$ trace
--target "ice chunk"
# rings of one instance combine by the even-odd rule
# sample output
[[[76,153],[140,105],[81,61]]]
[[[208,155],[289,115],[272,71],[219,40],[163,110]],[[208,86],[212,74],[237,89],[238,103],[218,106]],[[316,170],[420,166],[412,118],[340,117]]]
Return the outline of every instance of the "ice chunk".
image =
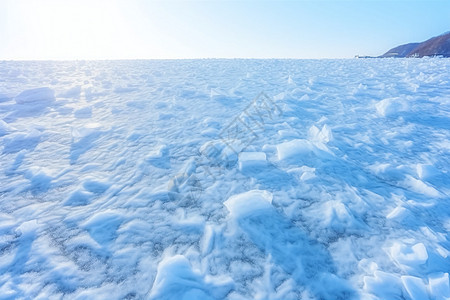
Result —
[[[222,151],[226,146],[226,144],[216,141],[210,141],[205,143],[201,146],[199,151],[201,155],[209,158],[214,159],[218,157]]]
[[[101,194],[103,193],[110,188],[111,184],[110,184],[106,182],[99,181],[91,178],[92,179],[88,179],[83,182],[83,187],[88,191],[97,194]]]
[[[75,117],[80,119],[83,118],[91,118],[92,116],[92,108],[89,106],[85,106],[87,107],[80,108],[74,111],[74,115]]]
[[[235,94],[233,89],[227,90],[223,90],[216,88],[211,88],[210,93],[210,99],[218,102],[225,106],[228,106],[233,105],[239,101],[240,99],[241,101],[241,96],[237,94]]]
[[[50,175],[49,175],[47,170],[38,168],[31,168],[25,172],[24,176],[30,181],[30,185],[28,189],[34,194],[45,192],[51,187],[51,183],[53,179],[54,178]]]
[[[41,87],[43,88],[38,88],[34,89],[26,90],[21,93],[15,97],[15,100],[17,104],[31,104],[38,105],[49,104],[55,101],[54,91],[51,89],[47,87]]]
[[[146,157],[146,161],[153,165],[154,166],[160,168],[169,168],[170,166],[170,158],[168,157],[169,151],[169,147],[166,145],[157,145],[154,150],[150,152],[148,156]]]
[[[220,162],[226,166],[229,167],[235,165],[238,159],[238,153],[245,147],[238,143],[231,143],[232,146],[228,146],[224,147],[220,156]]]
[[[200,244],[201,248],[201,254],[205,256],[206,255],[210,253],[213,247],[214,239],[214,231],[212,226],[210,225],[206,225],[204,229],[204,233]]]
[[[105,210],[107,211],[102,211],[95,214],[82,224],[82,227],[86,228],[89,232],[93,239],[101,245],[105,246],[111,242],[116,238],[116,232],[123,220],[123,217],[119,213],[112,210]]]
[[[301,166],[303,167],[298,167],[289,169],[286,171],[290,174],[291,174],[295,175],[299,177],[305,172],[309,171],[314,172],[315,170],[315,168],[313,168],[306,166]]]
[[[74,192],[73,192],[65,202],[64,204],[70,206],[76,206],[89,204],[91,199],[93,195],[90,193],[89,193],[82,191],[78,190]]]
[[[325,206],[326,208],[324,212],[324,222],[329,225],[327,226],[332,228],[338,232],[344,232],[346,228],[351,228],[355,226],[356,222],[352,214],[346,206],[342,202],[336,201],[329,201]]]
[[[313,205],[309,212],[313,215],[312,219],[315,219],[316,224],[320,225],[324,230],[331,230],[338,233],[351,232],[358,232],[365,227],[365,224],[357,219],[355,217],[352,211],[343,203],[339,200],[333,200],[329,201],[326,201],[318,205]]]
[[[188,217],[186,216],[184,211],[182,210],[178,210],[176,214],[174,215],[171,223],[174,228],[178,228],[182,230],[186,233],[192,232],[196,233],[203,232],[205,225],[204,218],[201,216],[192,216]]]
[[[299,101],[306,101],[311,99],[309,95],[307,94],[305,94],[299,98]]]
[[[433,298],[437,300],[446,300],[450,299],[449,273],[433,273],[433,274],[428,275],[430,291]]]
[[[86,233],[82,233],[78,235],[74,237],[73,237],[66,241],[65,245],[71,249],[75,249],[78,247],[84,247],[98,250],[102,248],[101,247],[94,239],[92,239],[90,235]]]
[[[266,153],[276,153],[277,151],[277,147],[274,145],[269,144],[265,144],[264,146],[263,144],[262,150]]]
[[[13,128],[5,122],[4,121],[0,119],[0,137],[8,134],[12,132],[13,130]]]
[[[290,74],[288,77],[288,84],[295,85],[296,85],[296,84],[292,78]]]
[[[39,227],[37,220],[32,220],[24,222],[16,229],[16,233],[22,236],[22,237],[26,237],[31,238],[29,237],[34,237]]]
[[[308,94],[304,92],[309,92],[310,90],[302,88],[293,88],[289,93],[290,98],[295,100],[302,101],[310,100],[310,98]]]
[[[71,98],[78,99],[80,96],[81,91],[81,87],[80,85],[76,85],[67,89],[67,90],[57,95],[57,97],[64,98]]]
[[[89,123],[81,127],[76,128],[72,128],[72,137],[75,139],[80,139],[90,135],[93,134],[100,132],[102,128],[102,126],[100,123],[92,122],[93,123]]]
[[[358,268],[359,268],[365,272],[368,273],[373,273],[378,270],[378,265],[370,259],[364,258],[360,260],[358,264]]]
[[[295,168],[288,170],[288,173],[293,174],[300,180],[305,181],[312,179],[316,177],[315,173],[316,169],[311,167],[305,166],[301,166],[303,167]]]
[[[283,160],[298,156],[302,156],[309,155],[314,151],[314,146],[309,141],[302,139],[297,139],[277,145],[277,149],[278,157],[279,160]]]
[[[374,271],[374,277],[370,276],[364,276],[364,289],[368,292],[376,295],[382,299],[397,299],[395,298],[401,299],[402,291],[402,283],[398,277],[392,274],[380,271]]]
[[[78,128],[72,128],[72,143],[70,149],[70,160],[71,164],[76,164],[80,156],[95,146],[95,142],[100,136],[107,131],[104,131],[99,123],[89,123],[82,127]]]
[[[408,215],[409,211],[409,210],[401,206],[398,206],[392,210],[386,217],[388,219],[394,219],[400,221],[406,217]]]
[[[439,170],[435,167],[433,165],[427,164],[417,164],[416,168],[419,178],[423,180],[426,180],[430,178],[439,174]]]
[[[282,92],[278,94],[274,96],[273,95],[273,100],[276,101],[281,101],[285,99],[286,97],[286,93],[284,92]]]
[[[305,163],[310,162],[315,159],[328,159],[333,155],[326,145],[321,142],[313,142],[303,139],[296,139],[291,141],[282,143],[277,145],[277,152],[279,160],[299,160]]]
[[[219,130],[222,126],[221,123],[216,120],[209,117],[206,117],[202,122],[205,126]]]
[[[214,137],[218,136],[219,132],[220,131],[215,128],[208,128],[204,130],[201,133],[202,136],[209,137]]]
[[[441,195],[438,190],[419,179],[414,178],[412,175],[416,176],[416,172],[415,168],[408,165],[404,165],[394,166],[388,163],[377,163],[369,167],[373,172],[384,179],[395,183],[402,187],[410,190],[414,192],[432,197],[440,197]]]
[[[402,185],[409,188],[413,191],[422,194],[432,197],[440,197],[440,193],[436,189],[429,185],[428,185],[421,180],[415,178],[409,175],[405,175],[405,179],[402,183]]]
[[[34,129],[27,133],[15,133],[11,134],[4,138],[4,144],[3,153],[15,153],[25,149],[28,150],[34,150],[41,140],[42,133]]]
[[[323,125],[321,130],[320,130],[315,126],[314,125],[309,129],[308,134],[308,139],[313,142],[317,142],[326,144],[326,143],[330,142],[333,138],[332,132],[330,128],[325,124],[326,125]]]
[[[232,196],[226,201],[224,203],[233,218],[241,218],[250,215],[259,210],[270,209],[272,208],[272,200],[273,196],[270,192],[263,190],[252,190],[247,192],[240,194]]]
[[[393,98],[389,98],[382,100],[375,105],[377,111],[380,116],[385,116],[385,117],[393,115],[399,112],[406,111],[408,110],[408,105],[406,101],[399,98],[399,97],[395,97]]]
[[[428,259],[428,254],[425,245],[422,243],[418,243],[412,246],[413,247],[406,246],[396,242],[390,249],[390,253],[392,257],[398,264],[408,266],[414,267],[426,263]]]
[[[158,145],[154,150],[150,152],[146,159],[149,160],[153,160],[160,159],[168,155],[168,149],[167,145]]]
[[[263,167],[266,165],[266,154],[263,152],[243,152],[239,153],[239,167],[240,171],[252,170],[253,169]]]
[[[5,121],[10,122],[14,121],[19,118],[32,117],[38,116],[50,111],[49,107],[51,107],[55,102],[55,98],[53,90],[46,88],[41,88],[26,90],[21,93],[15,97],[16,105],[11,106],[10,113],[4,119]]]
[[[281,138],[286,139],[298,138],[299,136],[297,132],[291,129],[283,129],[278,131],[278,134]]]
[[[190,300],[213,299],[223,298],[229,292],[233,285],[232,279],[226,278],[213,278],[202,275],[199,271],[193,270],[188,260],[183,255],[175,255],[175,256],[164,259],[159,263],[157,273],[150,295],[150,299]]]
[[[232,166],[237,162],[238,158],[238,153],[240,153],[244,147],[241,141],[237,140],[230,139],[225,142],[224,140],[216,140],[204,143],[200,148],[201,157],[209,161],[208,163],[212,165],[219,165]]]
[[[417,277],[411,276],[402,276],[401,279],[405,288],[409,295],[411,299],[412,300],[425,300],[429,299],[426,286],[423,281],[423,280]]]

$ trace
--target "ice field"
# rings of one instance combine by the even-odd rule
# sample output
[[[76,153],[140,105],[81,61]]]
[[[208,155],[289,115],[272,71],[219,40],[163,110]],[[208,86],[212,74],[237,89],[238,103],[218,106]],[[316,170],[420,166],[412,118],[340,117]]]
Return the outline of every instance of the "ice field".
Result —
[[[449,277],[450,261],[450,59],[427,58],[421,59],[279,60],[158,60],[138,61],[0,62],[0,299],[388,299],[437,300],[450,299]]]

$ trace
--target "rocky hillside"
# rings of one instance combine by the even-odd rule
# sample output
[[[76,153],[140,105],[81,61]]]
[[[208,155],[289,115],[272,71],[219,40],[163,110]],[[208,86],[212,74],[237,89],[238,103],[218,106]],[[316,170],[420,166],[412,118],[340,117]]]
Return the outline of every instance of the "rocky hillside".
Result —
[[[411,43],[398,46],[390,50],[380,57],[414,57],[435,56],[439,56],[450,57],[450,32],[441,35],[420,43]]]

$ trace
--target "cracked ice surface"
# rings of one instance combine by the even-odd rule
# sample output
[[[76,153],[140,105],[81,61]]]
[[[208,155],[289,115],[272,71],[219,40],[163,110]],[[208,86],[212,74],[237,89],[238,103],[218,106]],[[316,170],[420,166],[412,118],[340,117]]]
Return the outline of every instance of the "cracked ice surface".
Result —
[[[373,59],[369,60],[180,60],[77,62],[0,62],[0,298],[199,299],[449,299],[450,232],[450,59]],[[270,97],[258,107],[252,106],[253,99],[262,92]]]

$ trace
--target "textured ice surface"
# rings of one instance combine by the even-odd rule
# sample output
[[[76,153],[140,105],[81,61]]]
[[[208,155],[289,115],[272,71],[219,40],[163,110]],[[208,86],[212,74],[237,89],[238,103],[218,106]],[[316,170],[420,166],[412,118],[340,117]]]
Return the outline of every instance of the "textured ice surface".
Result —
[[[450,59],[318,60],[179,60],[79,62],[0,62],[0,299],[60,298],[85,299],[449,299],[450,232]]]

